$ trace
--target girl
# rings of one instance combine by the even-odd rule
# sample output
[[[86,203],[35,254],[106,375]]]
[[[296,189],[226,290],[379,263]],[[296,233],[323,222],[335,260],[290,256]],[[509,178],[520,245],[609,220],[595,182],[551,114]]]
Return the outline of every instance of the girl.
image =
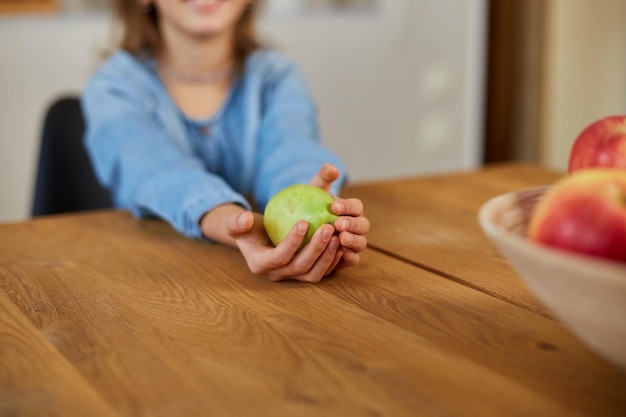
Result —
[[[359,262],[359,253],[365,249],[369,222],[363,215],[363,204],[357,199],[335,199],[331,209],[340,216],[333,225],[325,225],[318,230],[309,244],[297,252],[308,226],[305,221],[297,223],[285,241],[273,248],[264,230],[261,212],[272,195],[287,185],[308,182],[336,195],[347,178],[342,160],[320,145],[315,106],[296,67],[277,52],[262,48],[255,37],[253,29],[256,8],[253,0],[115,0],[113,4],[122,29],[121,47],[108,58],[86,86],[82,100],[87,129],[85,143],[99,180],[110,189],[116,206],[132,211],[137,217],[158,216],[189,237],[202,237],[239,248],[252,272],[276,281],[287,279],[317,282],[337,268],[351,266]]]

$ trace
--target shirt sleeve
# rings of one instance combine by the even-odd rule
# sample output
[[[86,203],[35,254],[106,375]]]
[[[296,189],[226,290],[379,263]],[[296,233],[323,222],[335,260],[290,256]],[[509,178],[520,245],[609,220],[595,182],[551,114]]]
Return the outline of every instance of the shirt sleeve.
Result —
[[[297,183],[308,183],[324,163],[332,163],[340,170],[340,178],[333,183],[331,192],[336,196],[347,179],[345,164],[339,157],[324,146],[320,139],[317,116],[317,109],[302,77],[296,66],[289,63],[274,74],[268,82],[262,100],[262,117],[259,134],[259,151],[257,155],[258,176],[255,183],[255,198],[261,207],[265,207],[270,198],[284,187]]]
[[[199,221],[206,212],[219,205],[226,203],[235,203],[249,209],[249,204],[244,197],[234,191],[222,178],[207,171],[200,159],[180,147],[158,120],[153,111],[154,105],[144,94],[133,92],[133,86],[121,78],[99,73],[95,75],[85,89],[81,100],[86,123],[85,145],[92,162],[96,175],[102,184],[110,190],[117,207],[130,210],[136,217],[156,216],[170,223],[177,230],[189,237],[201,237]]]

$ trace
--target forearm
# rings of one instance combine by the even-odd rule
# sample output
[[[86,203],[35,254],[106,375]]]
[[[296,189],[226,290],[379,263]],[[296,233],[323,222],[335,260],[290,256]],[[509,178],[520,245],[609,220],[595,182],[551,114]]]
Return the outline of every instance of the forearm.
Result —
[[[203,235],[211,240],[231,246],[236,247],[236,242],[229,234],[226,227],[226,220],[230,217],[244,212],[246,209],[237,204],[224,204],[214,208],[203,216],[200,221],[200,225]]]

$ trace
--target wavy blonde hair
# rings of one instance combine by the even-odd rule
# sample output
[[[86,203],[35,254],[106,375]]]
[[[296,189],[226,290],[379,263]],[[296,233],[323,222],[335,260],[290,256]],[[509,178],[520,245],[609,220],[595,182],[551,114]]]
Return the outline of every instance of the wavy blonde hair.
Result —
[[[146,52],[154,56],[159,54],[163,46],[163,41],[158,27],[159,15],[157,10],[153,5],[142,6],[135,0],[112,0],[113,10],[121,29],[119,47],[132,54],[137,54]],[[256,16],[261,0],[255,0],[251,7],[247,7],[240,19],[237,23],[235,29],[234,45],[233,45],[236,69],[240,70],[249,54],[262,46],[257,37],[255,27]]]

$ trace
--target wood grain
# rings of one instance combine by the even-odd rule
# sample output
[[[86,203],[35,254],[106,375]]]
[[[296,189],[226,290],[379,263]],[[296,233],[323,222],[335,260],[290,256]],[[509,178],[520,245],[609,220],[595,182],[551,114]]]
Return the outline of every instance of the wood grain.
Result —
[[[343,196],[360,198],[364,203],[366,215],[371,220],[371,229],[368,235],[368,244],[372,247],[494,296],[547,316],[552,315],[537,299],[507,261],[500,254],[483,233],[478,223],[478,211],[482,204],[496,195],[524,188],[551,184],[564,174],[524,164],[491,165],[483,170],[417,178],[411,178],[349,186]]]
[[[47,13],[59,11],[60,7],[58,0],[0,0],[0,15],[4,14],[23,13]]]
[[[114,416],[118,415],[74,368],[29,321],[7,297],[4,292],[0,292],[0,416],[57,416],[61,417],[80,416]],[[7,283],[4,275],[0,275],[3,284]]]
[[[583,346],[556,321],[459,284],[373,250],[365,251],[362,264],[317,285],[268,282],[249,273],[240,254],[232,249],[183,238],[159,221],[135,221],[127,213],[106,212],[45,218],[20,224],[0,226],[0,287],[24,317],[7,320],[19,329],[28,325],[58,351],[88,385],[120,415],[137,416],[272,415],[401,416],[409,415],[498,416],[620,415],[626,407],[626,374],[603,361]],[[21,369],[9,368],[9,381],[23,378]],[[15,352],[2,351],[1,363],[12,363]],[[84,386],[85,382],[67,379],[66,384]],[[10,399],[7,406],[19,410],[20,404]]]

